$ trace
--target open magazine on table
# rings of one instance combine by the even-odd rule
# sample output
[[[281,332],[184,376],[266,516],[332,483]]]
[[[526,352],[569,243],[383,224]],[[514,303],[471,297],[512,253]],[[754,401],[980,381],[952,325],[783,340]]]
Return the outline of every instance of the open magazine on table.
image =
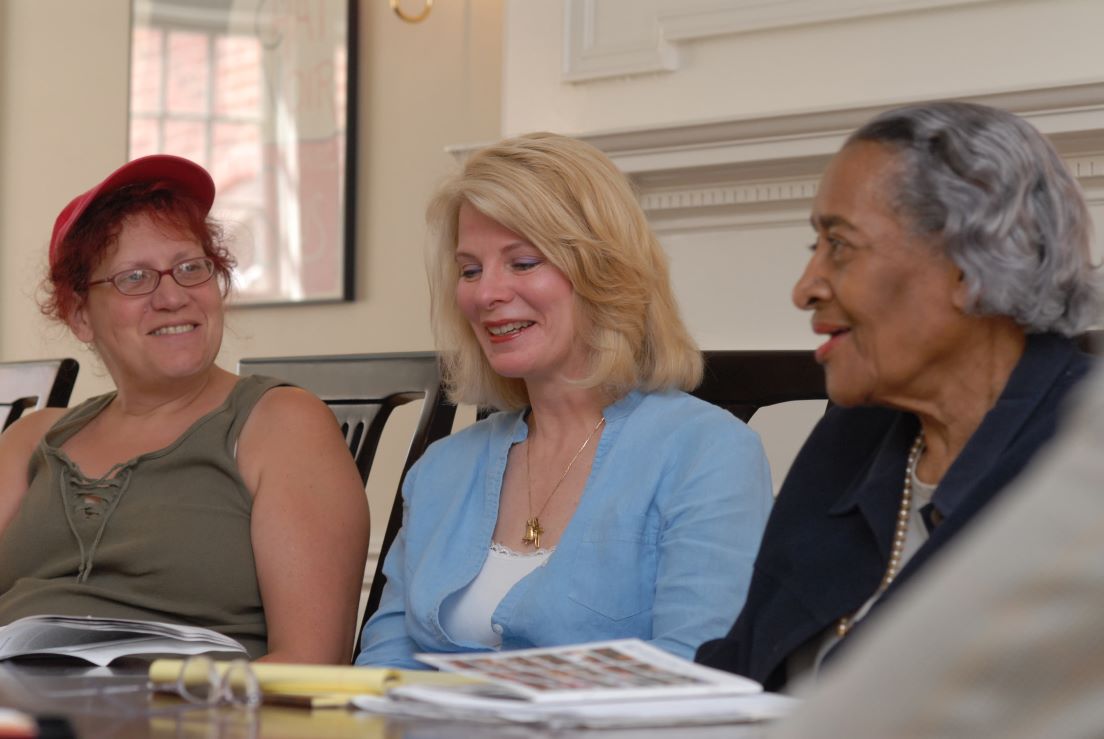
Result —
[[[232,638],[206,628],[158,622],[127,619],[43,615],[23,618],[0,628],[0,660],[31,656],[61,656],[80,659],[103,667],[122,657],[148,658],[155,655],[172,654],[188,655],[206,653],[241,657],[246,656],[244,647]]]
[[[763,692],[759,684],[746,678],[698,665],[636,639],[628,639],[557,647],[498,652],[458,654],[419,654],[416,658],[441,670],[482,681],[459,686],[404,684],[389,691],[386,698],[356,698],[353,703],[364,710],[416,717],[530,723],[562,727],[614,728],[761,721],[784,716],[796,703],[789,697]]]

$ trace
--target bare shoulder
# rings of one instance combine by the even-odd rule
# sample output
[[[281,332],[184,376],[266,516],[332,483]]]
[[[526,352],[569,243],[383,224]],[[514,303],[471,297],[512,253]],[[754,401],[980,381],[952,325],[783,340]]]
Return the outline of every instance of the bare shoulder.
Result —
[[[315,423],[336,427],[336,418],[327,406],[316,396],[308,391],[295,387],[285,386],[274,388],[264,393],[255,406],[246,425],[246,429],[252,426],[270,430],[279,429],[281,434],[294,433],[297,427],[308,427],[303,430],[310,431],[316,429]]]
[[[22,417],[5,430],[0,438],[0,447],[7,449],[18,447],[25,448],[29,451],[35,447],[50,428],[67,412],[67,408],[45,408]]]
[[[0,531],[6,526],[6,522],[23,496],[29,483],[27,476],[29,462],[37,446],[45,434],[64,413],[66,409],[49,408],[22,417],[0,435]]]
[[[300,460],[315,457],[323,450],[334,448],[345,449],[343,437],[335,416],[321,400],[308,391],[294,387],[277,387],[268,391],[259,399],[242,429],[239,441],[239,465],[247,467],[257,463],[266,465],[289,455]]]
[[[363,486],[336,417],[322,401],[308,391],[291,387],[278,387],[266,392],[258,402],[243,427],[239,440],[237,457],[239,470],[248,488],[257,496],[263,489],[269,491],[268,496],[304,488],[310,480],[329,479],[341,480],[341,484],[334,482],[331,489],[352,491],[363,498]]]

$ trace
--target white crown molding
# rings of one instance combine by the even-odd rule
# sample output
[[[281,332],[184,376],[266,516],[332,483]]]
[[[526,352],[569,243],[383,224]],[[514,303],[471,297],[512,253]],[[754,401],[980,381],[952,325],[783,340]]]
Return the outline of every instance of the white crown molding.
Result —
[[[673,184],[640,188],[640,203],[655,231],[660,234],[713,230],[734,230],[772,226],[802,225],[807,221],[812,200],[817,195],[818,177],[800,177],[788,179],[740,182],[694,186],[686,180]],[[1104,203],[1104,152],[1095,155],[1064,156],[1063,160],[1078,180],[1088,204],[1096,206]]]
[[[1092,206],[1104,205],[1104,152],[1095,156],[1089,156],[1070,158],[1065,159],[1077,178],[1081,186],[1087,203]]]
[[[1104,181],[1104,153],[1093,156],[1069,157],[1064,159],[1077,179],[1083,182],[1096,180],[1100,180]]]
[[[896,100],[885,104],[733,119],[578,135],[606,153],[634,182],[645,210],[658,232],[797,223],[805,221],[821,170],[849,133],[875,115],[902,102]],[[1104,197],[1104,81],[1050,88],[1016,90],[983,94],[964,99],[1018,113],[1051,138],[1084,189],[1089,200]],[[450,146],[448,150],[460,163],[482,145]]]
[[[784,27],[925,10],[950,6],[980,4],[994,0],[565,0],[562,80],[577,83],[613,77],[671,72],[680,67],[679,45],[702,39]],[[633,18],[633,27],[610,23],[610,18]]]
[[[816,178],[801,178],[796,180],[700,187],[688,189],[655,189],[641,196],[641,204],[647,209],[653,211],[695,209],[746,205],[757,206],[772,203],[811,199],[815,196],[817,185]]]
[[[881,105],[623,131],[580,136],[604,151],[635,182],[643,206],[658,230],[751,226],[804,221],[820,172],[851,131],[892,105]],[[969,100],[1016,112],[1050,137],[1088,194],[1104,185],[1104,82],[1055,88],[1022,90],[974,96]]]
[[[879,104],[730,119],[586,134],[579,136],[610,155],[626,173],[633,175],[668,169],[675,158],[685,167],[737,164],[831,156],[849,133],[876,115],[888,109],[915,101],[887,101]],[[992,106],[1016,113],[1056,140],[1081,145],[1083,140],[1098,143],[1104,128],[1104,81],[1049,88],[1022,89],[965,96],[956,99]]]
[[[783,161],[797,162],[812,157],[831,157],[849,133],[882,111],[918,101],[901,99],[867,105],[731,118],[601,132],[564,132],[591,143],[609,155],[630,177],[672,169],[676,163],[682,167],[701,167]],[[1104,129],[1104,82],[1096,81],[1055,87],[1018,89],[961,96],[954,99],[1000,108],[1020,115],[1068,150],[1097,146]],[[490,142],[449,145],[445,150],[459,162]]]
[[[673,187],[655,187],[640,193],[641,204],[654,230],[659,234],[722,229],[757,228],[774,225],[782,226],[802,223],[808,219],[809,205],[817,190],[817,177],[807,177],[784,180],[736,183],[695,187],[683,184]]]

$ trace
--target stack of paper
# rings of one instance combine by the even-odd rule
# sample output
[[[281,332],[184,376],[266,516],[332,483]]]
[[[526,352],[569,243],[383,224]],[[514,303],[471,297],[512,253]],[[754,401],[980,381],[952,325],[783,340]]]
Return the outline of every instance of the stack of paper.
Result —
[[[516,723],[563,728],[625,728],[754,722],[782,717],[796,705],[792,698],[764,692],[755,681],[695,664],[637,640],[621,640],[551,648],[452,655],[418,655],[419,659],[442,670],[435,672],[356,667],[254,663],[250,664],[266,702],[315,708],[352,706],[369,713],[394,716],[496,723]],[[163,659],[152,662],[149,674],[155,688],[174,691],[183,660]],[[216,669],[227,669],[226,662],[216,664]]]
[[[692,698],[656,699],[644,701],[610,701],[570,704],[551,704],[489,696],[481,690],[411,685],[396,688],[385,698],[358,696],[352,699],[353,706],[368,712],[394,716],[475,722],[532,724],[559,729],[588,728],[635,728],[760,722],[783,717],[795,707],[795,700],[787,696],[763,692],[740,695],[705,696]]]
[[[402,685],[389,690],[385,698],[357,697],[352,703],[363,710],[394,715],[444,719],[537,724],[559,728],[611,728],[733,723],[769,720],[784,716],[796,703],[789,697],[764,692],[757,682],[689,662],[636,639],[549,648],[459,655],[419,655],[418,659],[444,670],[487,681],[466,686]]]
[[[0,660],[33,655],[60,655],[81,659],[103,667],[121,657],[164,654],[197,654],[210,652],[245,655],[245,647],[231,638],[205,628],[140,620],[44,615],[20,619],[0,629]]]

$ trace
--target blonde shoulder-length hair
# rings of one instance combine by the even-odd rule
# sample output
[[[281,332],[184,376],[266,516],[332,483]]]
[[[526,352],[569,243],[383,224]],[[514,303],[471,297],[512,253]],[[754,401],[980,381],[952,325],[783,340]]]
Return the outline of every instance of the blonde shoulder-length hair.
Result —
[[[489,364],[472,329],[456,305],[458,266],[455,259],[460,206],[467,204],[525,239],[566,275],[574,289],[581,336],[591,361],[586,376],[575,380],[581,387],[599,387],[614,399],[636,388],[649,391],[677,388],[690,391],[701,382],[702,356],[681,320],[669,281],[667,261],[626,178],[605,155],[589,144],[552,133],[535,133],[505,140],[474,153],[459,172],[442,183],[427,208],[427,221],[434,236],[427,257],[433,328],[450,396],[455,402],[511,410],[527,407],[529,401],[524,380],[499,376]]]

